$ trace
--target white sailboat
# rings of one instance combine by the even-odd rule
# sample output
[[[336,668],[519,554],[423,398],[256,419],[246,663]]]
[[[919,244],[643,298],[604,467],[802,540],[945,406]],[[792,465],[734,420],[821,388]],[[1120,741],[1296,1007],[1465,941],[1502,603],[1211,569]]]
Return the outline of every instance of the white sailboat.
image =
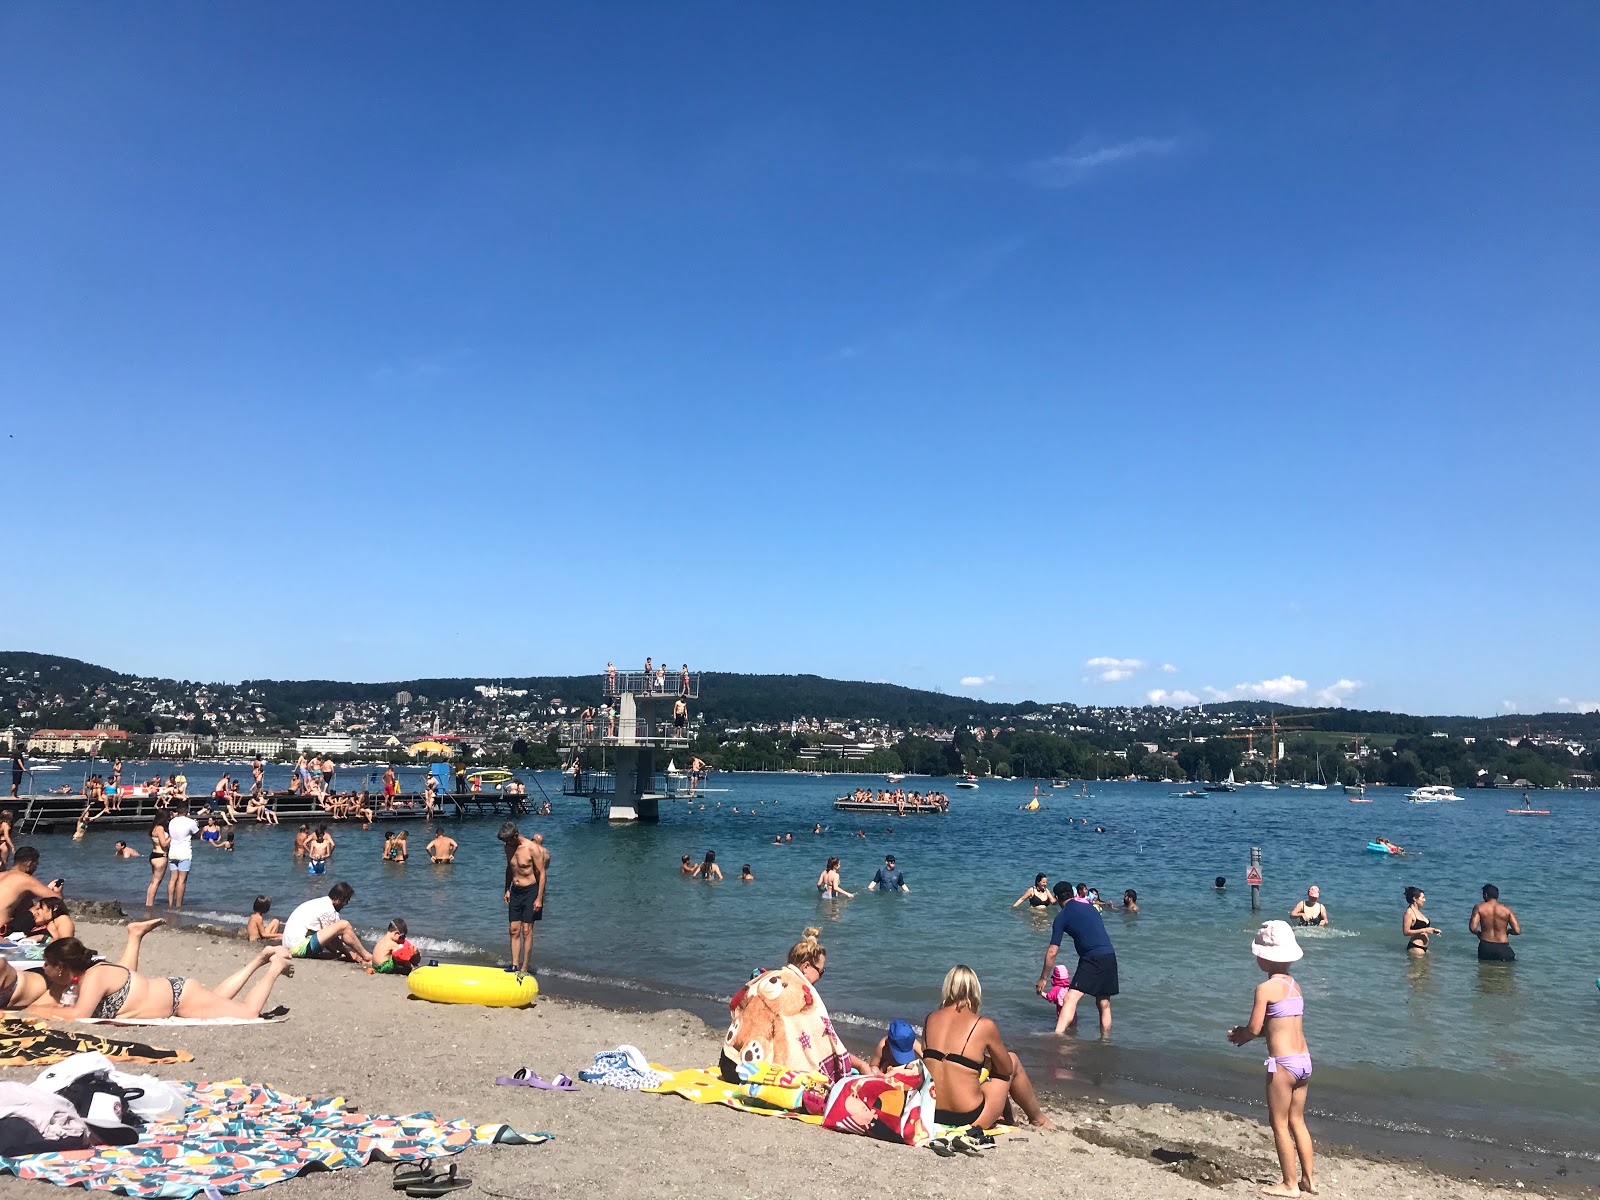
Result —
[[[1317,783],[1306,782],[1305,786],[1306,790],[1327,790],[1328,786],[1323,773],[1320,763],[1320,754],[1317,755]]]

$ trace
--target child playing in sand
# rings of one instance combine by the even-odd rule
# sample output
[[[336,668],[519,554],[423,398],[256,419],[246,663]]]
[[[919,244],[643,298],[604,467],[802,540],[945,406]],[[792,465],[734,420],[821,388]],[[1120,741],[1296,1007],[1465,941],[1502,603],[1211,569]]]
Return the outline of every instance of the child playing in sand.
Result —
[[[1057,1034],[1065,1032],[1067,1018],[1066,1008],[1067,998],[1071,984],[1070,972],[1065,965],[1058,963],[1052,969],[1049,989],[1045,997],[1058,1008]]]
[[[406,975],[417,965],[419,954],[417,947],[407,939],[407,924],[403,919],[394,918],[374,947],[368,973],[388,973]]]
[[[1252,945],[1257,964],[1269,977],[1256,987],[1250,1023],[1229,1030],[1227,1037],[1237,1047],[1264,1035],[1268,1050],[1266,1090],[1270,1121],[1281,1168],[1282,1182],[1261,1188],[1263,1196],[1296,1197],[1304,1193],[1315,1194],[1312,1141],[1303,1116],[1312,1064],[1303,1030],[1304,1001],[1298,984],[1288,973],[1287,966],[1304,955],[1287,921],[1264,921]]]
[[[246,925],[246,936],[250,942],[281,939],[281,923],[278,919],[267,920],[266,915],[271,909],[271,899],[264,895],[257,895],[253,905],[253,910]]]

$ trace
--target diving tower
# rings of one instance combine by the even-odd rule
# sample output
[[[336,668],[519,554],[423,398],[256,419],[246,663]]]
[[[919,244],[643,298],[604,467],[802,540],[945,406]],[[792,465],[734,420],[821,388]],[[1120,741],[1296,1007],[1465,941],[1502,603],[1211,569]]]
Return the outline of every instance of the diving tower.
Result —
[[[693,775],[658,771],[658,752],[687,748],[690,742],[686,711],[688,703],[699,698],[699,676],[688,672],[663,676],[651,673],[618,671],[605,677],[605,705],[560,726],[560,742],[576,765],[565,775],[562,794],[588,797],[597,814],[604,803],[613,822],[658,821],[660,800],[693,793]],[[680,701],[684,707],[682,724],[675,720]]]

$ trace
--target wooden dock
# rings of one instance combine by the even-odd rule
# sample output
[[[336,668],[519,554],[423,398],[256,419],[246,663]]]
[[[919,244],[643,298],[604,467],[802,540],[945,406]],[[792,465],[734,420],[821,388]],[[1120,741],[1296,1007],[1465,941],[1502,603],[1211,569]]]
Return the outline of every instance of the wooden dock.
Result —
[[[36,795],[12,801],[14,841],[28,836],[73,830],[86,805],[82,795]],[[530,813],[527,796],[484,792],[440,792],[435,798],[435,818],[456,820],[483,817],[516,817]],[[92,803],[90,829],[147,829],[158,812],[171,812],[170,803],[158,803],[154,797],[125,797],[120,808],[103,813],[99,801]],[[283,791],[268,793],[268,803],[282,824],[360,821],[359,817],[336,818],[311,796]],[[391,797],[370,793],[356,793],[378,822],[415,821],[426,819],[426,807],[423,793],[409,793]],[[189,814],[203,823],[209,812],[222,813],[225,808],[208,795],[188,797]],[[257,817],[246,812],[242,804],[234,813],[237,825],[258,825]]]

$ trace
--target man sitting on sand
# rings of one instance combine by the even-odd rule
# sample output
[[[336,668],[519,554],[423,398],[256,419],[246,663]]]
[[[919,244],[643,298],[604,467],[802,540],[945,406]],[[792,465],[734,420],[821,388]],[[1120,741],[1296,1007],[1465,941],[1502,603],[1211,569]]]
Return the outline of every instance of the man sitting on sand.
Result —
[[[356,893],[348,882],[340,881],[331,887],[327,897],[304,902],[293,910],[285,924],[282,936],[283,944],[296,959],[341,958],[367,965],[372,959],[349,922],[339,914]]]
[[[60,896],[60,884],[48,886],[33,877],[39,863],[39,852],[31,846],[21,846],[16,851],[13,868],[0,874],[0,935],[8,931],[6,922],[23,898]]]
[[[449,864],[454,862],[454,857],[458,847],[457,841],[441,830],[427,843],[426,850],[432,863],[437,864]]]
[[[1498,888],[1492,884],[1485,884],[1481,891],[1483,899],[1472,911],[1469,921],[1469,931],[1478,937],[1478,961],[1483,962],[1515,962],[1515,954],[1509,943],[1509,935],[1521,935],[1520,925],[1513,910],[1500,902]]]

